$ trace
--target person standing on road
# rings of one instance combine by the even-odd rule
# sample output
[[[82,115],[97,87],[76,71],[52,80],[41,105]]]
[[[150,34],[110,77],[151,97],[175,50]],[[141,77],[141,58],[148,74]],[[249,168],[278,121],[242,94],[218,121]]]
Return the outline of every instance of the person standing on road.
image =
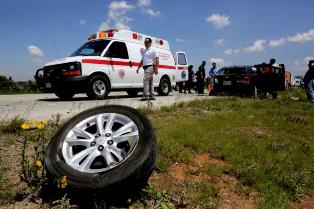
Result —
[[[151,47],[152,43],[152,39],[150,38],[145,38],[144,44],[146,49],[142,48],[140,50],[142,58],[138,67],[136,71],[138,73],[141,67],[143,66],[144,71],[143,86],[144,86],[143,91],[143,96],[141,100],[141,101],[154,100],[155,100],[154,93],[153,80],[153,76],[154,72],[157,76],[158,72],[159,58],[158,58],[155,50]]]
[[[219,69],[216,67],[216,63],[214,61],[212,64],[212,67],[209,72],[209,76],[207,80],[206,78],[209,94],[210,95],[212,95],[214,91],[213,92],[214,88],[213,90],[214,86],[214,76],[218,73]]]
[[[193,87],[193,78],[194,76],[193,65],[189,65],[188,68],[188,81],[185,82],[184,91],[185,94],[187,89],[189,91],[187,92],[191,94],[192,93],[191,90]]]
[[[206,61],[203,61],[201,65],[199,67],[197,74],[197,86],[198,94],[204,94],[204,87],[205,81],[205,77],[206,73],[205,75],[206,70],[205,69]]]
[[[212,67],[209,72],[209,76],[211,76],[211,77],[217,74],[219,70],[216,66],[216,64],[214,61],[212,64]]]
[[[303,78],[304,83],[304,87],[306,91],[309,101],[314,102],[314,60],[310,60],[308,65],[309,69],[308,70],[304,76],[304,80]]]

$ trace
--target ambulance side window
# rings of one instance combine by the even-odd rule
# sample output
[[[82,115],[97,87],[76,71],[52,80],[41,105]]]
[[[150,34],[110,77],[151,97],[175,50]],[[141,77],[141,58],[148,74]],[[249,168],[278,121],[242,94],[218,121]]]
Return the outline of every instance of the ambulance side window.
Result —
[[[187,63],[186,58],[184,53],[178,53],[178,64],[181,65],[187,65]]]
[[[111,44],[111,45],[107,51],[104,56],[106,57],[115,58],[125,59],[129,59],[129,57],[127,49],[126,44],[122,42],[115,42]]]

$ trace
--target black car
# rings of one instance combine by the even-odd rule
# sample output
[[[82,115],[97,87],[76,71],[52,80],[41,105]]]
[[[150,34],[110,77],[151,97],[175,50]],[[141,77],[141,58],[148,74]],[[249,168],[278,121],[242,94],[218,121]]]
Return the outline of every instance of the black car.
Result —
[[[254,96],[255,94],[256,78],[257,77],[256,68],[253,66],[231,66],[227,67],[224,67],[213,77],[211,82],[212,82],[213,87],[212,94],[215,95],[220,92],[224,92],[226,94],[245,96]]]

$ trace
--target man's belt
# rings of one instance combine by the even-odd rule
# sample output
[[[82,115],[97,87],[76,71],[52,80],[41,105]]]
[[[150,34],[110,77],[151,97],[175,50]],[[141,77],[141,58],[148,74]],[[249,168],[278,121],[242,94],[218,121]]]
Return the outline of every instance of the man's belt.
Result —
[[[155,66],[153,65],[146,65],[144,66],[143,67],[144,71],[145,70],[151,66]]]

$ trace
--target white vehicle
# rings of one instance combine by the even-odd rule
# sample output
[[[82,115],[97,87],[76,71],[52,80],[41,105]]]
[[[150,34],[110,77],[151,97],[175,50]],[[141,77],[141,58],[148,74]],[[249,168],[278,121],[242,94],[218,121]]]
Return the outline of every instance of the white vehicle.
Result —
[[[157,91],[159,95],[168,95],[172,86],[175,86],[176,82],[187,80],[187,71],[188,61],[184,52],[176,52],[175,57],[170,50],[169,43],[165,40],[126,30],[116,30],[112,29],[110,30],[98,32],[88,37],[88,42],[81,47],[69,57],[46,63],[42,69],[37,70],[35,77],[39,89],[44,92],[54,92],[60,99],[65,100],[71,99],[77,93],[86,93],[90,99],[105,99],[108,95],[110,91],[126,91],[131,96],[136,96],[138,92],[143,90],[143,82],[144,70],[140,70],[137,75],[136,70],[141,60],[140,48],[144,48],[144,40],[147,36],[153,40],[152,46],[156,51],[159,58],[159,71],[158,75],[154,75],[154,87]]]
[[[301,85],[301,79],[297,78],[295,78],[294,81],[294,86],[296,87],[300,87]]]

